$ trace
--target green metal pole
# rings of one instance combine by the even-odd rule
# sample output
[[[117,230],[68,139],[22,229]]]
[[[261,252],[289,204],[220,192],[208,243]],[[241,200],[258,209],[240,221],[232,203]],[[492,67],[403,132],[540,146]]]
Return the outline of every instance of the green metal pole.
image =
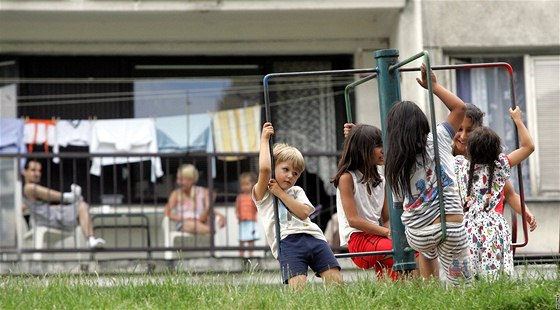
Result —
[[[399,72],[396,70],[389,70],[390,66],[397,64],[399,54],[398,50],[392,49],[374,51],[374,56],[377,62],[378,76],[378,87],[380,103],[381,121],[383,140],[386,141],[386,128],[387,130],[386,117],[388,112],[395,103],[401,100]],[[393,202],[392,191],[387,184],[387,192],[391,230],[392,243],[394,252],[393,261],[393,270],[398,271],[412,270],[416,268],[415,257],[414,252],[409,250],[410,248],[407,242],[401,218],[403,211],[402,202]],[[384,149],[386,154],[387,143],[384,143]]]

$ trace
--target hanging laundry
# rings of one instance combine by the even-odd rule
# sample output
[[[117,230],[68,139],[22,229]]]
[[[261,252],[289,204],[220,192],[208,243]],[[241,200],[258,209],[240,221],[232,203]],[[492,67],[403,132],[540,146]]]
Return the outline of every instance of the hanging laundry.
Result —
[[[0,119],[0,153],[23,154],[27,153],[23,137],[24,123],[23,119]],[[25,164],[25,158],[21,158],[20,163],[22,170]]]
[[[159,152],[165,153],[198,152],[203,152],[212,153],[214,149],[213,143],[212,126],[212,117],[208,114],[193,114],[188,115],[161,117],[155,119],[157,133],[158,147]]]
[[[58,155],[60,147],[66,147],[70,145],[75,146],[88,146],[91,138],[91,121],[87,120],[58,120],[55,127],[55,142],[53,148],[53,153]],[[60,161],[59,157],[54,157],[52,162],[59,163]]]
[[[216,148],[216,152],[220,153],[225,152],[258,152],[259,148],[261,119],[260,116],[261,108],[258,104],[251,107],[227,110],[217,112],[212,114],[212,122],[214,133],[214,139]],[[243,159],[243,157],[232,156],[220,157],[220,159],[230,161]]]
[[[55,140],[55,126],[56,122],[54,120],[32,119],[26,119],[24,127],[24,141],[27,145],[29,153],[32,153],[35,144],[44,144],[45,153],[48,153],[49,143],[52,144]]]
[[[157,153],[157,140],[154,118],[143,118],[141,119],[129,119],[97,120],[92,122],[91,130],[90,153]],[[157,177],[161,177],[163,174],[160,157],[152,157],[93,157],[90,173],[99,176],[101,173],[101,166],[127,163],[151,160],[151,181],[155,182]]]
[[[178,116],[159,117],[155,119],[157,134],[158,148],[159,152],[166,153],[199,152],[214,153],[214,146],[212,130],[212,118],[210,114],[199,113],[199,114],[184,115]],[[216,160],[213,156],[211,162],[212,167],[211,172],[212,177],[216,178]]]

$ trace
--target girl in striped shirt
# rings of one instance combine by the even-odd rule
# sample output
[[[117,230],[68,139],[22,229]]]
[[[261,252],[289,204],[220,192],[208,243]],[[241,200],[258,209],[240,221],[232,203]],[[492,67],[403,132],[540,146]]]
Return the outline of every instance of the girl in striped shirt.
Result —
[[[427,117],[415,103],[408,101],[396,102],[387,115],[387,149],[385,170],[387,181],[398,201],[403,201],[403,213],[401,217],[408,243],[412,248],[421,253],[419,257],[420,271],[423,277],[437,276],[439,258],[439,275],[442,280],[457,284],[463,281],[471,281],[470,264],[466,229],[463,225],[463,213],[454,173],[454,161],[451,153],[453,138],[462,123],[466,109],[465,105],[461,99],[437,83],[435,75],[431,72],[433,84],[433,92],[446,106],[450,111],[446,121],[433,128],[437,133],[441,171],[436,171],[436,165],[433,138]],[[447,237],[443,241],[439,198],[441,194],[445,207],[446,233]],[[422,79],[416,79],[422,87],[427,88],[426,67],[422,65]],[[441,173],[442,183],[442,192],[438,192],[437,173]]]

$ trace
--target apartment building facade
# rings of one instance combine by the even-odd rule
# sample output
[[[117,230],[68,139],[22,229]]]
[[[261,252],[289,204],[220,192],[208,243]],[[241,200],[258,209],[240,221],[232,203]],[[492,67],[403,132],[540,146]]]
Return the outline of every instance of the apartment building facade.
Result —
[[[401,60],[424,50],[430,53],[432,65],[506,61],[514,67],[516,100],[525,113],[527,124],[536,142],[537,150],[524,168],[525,195],[529,206],[543,219],[551,219],[556,226],[534,234],[531,251],[558,251],[560,247],[558,218],[560,213],[560,63],[560,1],[475,1],[385,0],[315,1],[279,0],[263,1],[217,0],[213,1],[143,0],[77,0],[13,1],[0,0],[0,105],[0,117],[65,118],[129,118],[210,112],[262,103],[262,75],[275,72],[332,70],[375,67],[374,51],[382,49],[398,49]],[[278,106],[273,115],[280,125],[280,135],[293,144],[314,145],[305,138],[317,127],[321,147],[305,151],[336,151],[341,145],[341,125],[345,122],[343,88],[357,76],[344,78],[328,77],[317,80],[283,81],[275,96]],[[438,71],[438,79],[461,96],[463,100],[477,104],[486,112],[487,123],[499,126],[498,130],[510,144],[514,142],[512,125],[504,120],[511,95],[509,81],[502,71],[496,69],[483,71]],[[352,104],[355,122],[380,124],[377,84],[373,81],[356,88]],[[402,73],[402,96],[418,103],[427,111],[425,91],[416,85],[414,73]],[[435,112],[440,120],[446,112],[439,107]],[[551,234],[555,240],[552,244],[545,242]],[[183,91],[175,97],[174,91]],[[163,92],[167,97],[156,96]]]

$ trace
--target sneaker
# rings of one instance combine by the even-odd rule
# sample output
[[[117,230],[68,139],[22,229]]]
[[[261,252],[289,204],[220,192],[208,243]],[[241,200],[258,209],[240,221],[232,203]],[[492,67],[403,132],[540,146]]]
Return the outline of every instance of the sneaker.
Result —
[[[76,184],[71,184],[70,189],[71,187],[71,192],[73,193],[76,198],[78,198],[77,200],[81,200],[79,198],[81,198],[82,190],[80,186]]]
[[[90,237],[88,240],[88,247],[93,249],[96,248],[103,248],[106,242],[104,239],[100,238]]]
[[[81,202],[83,200],[82,193],[82,187],[76,184],[71,184],[70,189],[71,187],[71,192],[74,196],[74,202],[77,203]]]

